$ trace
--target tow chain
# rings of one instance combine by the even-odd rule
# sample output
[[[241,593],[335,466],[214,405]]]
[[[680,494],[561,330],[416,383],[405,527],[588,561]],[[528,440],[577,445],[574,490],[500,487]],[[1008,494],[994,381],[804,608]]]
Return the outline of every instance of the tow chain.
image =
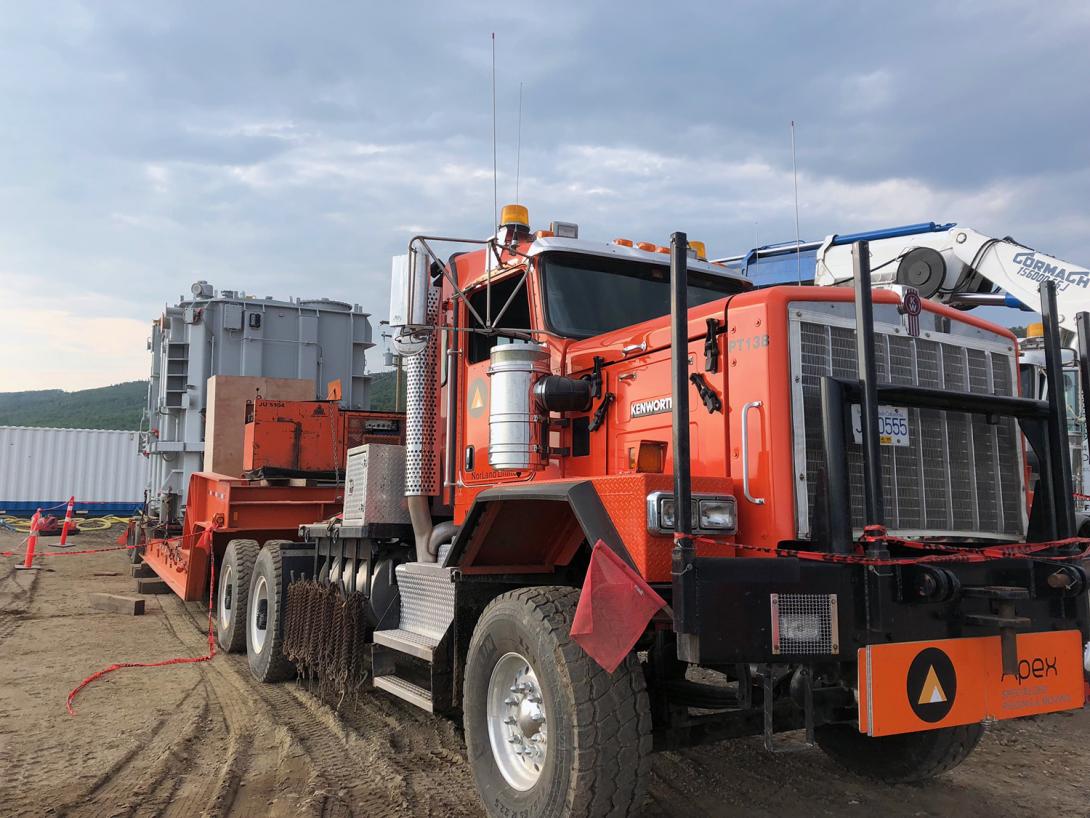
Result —
[[[888,535],[883,527],[867,526],[854,554],[844,554],[813,551],[755,544],[740,544],[735,547],[742,551],[753,551],[813,561],[866,566],[893,566],[944,563],[976,563],[1002,559],[1026,557],[1043,561],[1064,562],[1090,559],[1090,538],[1075,537],[1043,543],[1011,543],[971,548],[928,542],[908,540]],[[912,550],[939,552],[915,557],[871,557],[862,552],[862,545],[878,542],[896,545]],[[1040,552],[1073,545],[1081,547],[1080,553],[1062,555],[1044,554]],[[711,538],[695,536],[692,541],[722,546],[722,542]]]

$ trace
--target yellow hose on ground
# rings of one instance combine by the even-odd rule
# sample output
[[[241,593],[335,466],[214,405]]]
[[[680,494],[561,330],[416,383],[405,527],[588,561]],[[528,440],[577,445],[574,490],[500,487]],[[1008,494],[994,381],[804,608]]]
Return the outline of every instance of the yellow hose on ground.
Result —
[[[92,531],[107,530],[116,525],[128,525],[129,518],[111,515],[100,517],[73,517],[73,524],[82,531]],[[20,517],[5,515],[0,515],[1,522],[22,533],[29,533],[31,526],[31,518]],[[63,523],[63,517],[58,517],[59,522]]]

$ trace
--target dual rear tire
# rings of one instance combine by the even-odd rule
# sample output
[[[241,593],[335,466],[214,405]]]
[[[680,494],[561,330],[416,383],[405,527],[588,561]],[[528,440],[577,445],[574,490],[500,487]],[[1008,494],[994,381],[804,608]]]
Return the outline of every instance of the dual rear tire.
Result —
[[[217,593],[216,631],[218,644],[223,651],[231,653],[246,651],[251,672],[257,680],[265,682],[283,681],[294,676],[295,668],[283,653],[283,620],[287,586],[284,569],[285,557],[282,549],[291,545],[290,541],[270,540],[262,547],[253,539],[237,539],[229,541],[221,562]]]

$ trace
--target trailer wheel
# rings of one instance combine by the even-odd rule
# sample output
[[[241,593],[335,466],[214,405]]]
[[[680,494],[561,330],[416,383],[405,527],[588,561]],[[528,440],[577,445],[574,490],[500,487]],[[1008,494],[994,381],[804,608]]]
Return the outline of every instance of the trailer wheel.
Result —
[[[257,542],[251,539],[235,539],[228,542],[220,567],[217,585],[216,635],[218,643],[223,651],[230,653],[242,652],[246,647],[247,606],[252,573],[260,548]]]
[[[490,816],[624,816],[641,806],[649,768],[652,742],[650,706],[643,673],[637,657],[631,653],[612,675],[607,673],[568,636],[580,591],[566,587],[536,587],[507,593],[490,602],[476,626],[468,650],[463,703],[465,735],[470,764],[485,808]]]
[[[251,581],[246,618],[246,640],[248,660],[252,675],[258,680],[264,682],[275,682],[291,678],[295,673],[295,667],[283,653],[283,627],[285,590],[281,541],[271,541],[266,543],[257,556]]]
[[[851,772],[891,784],[917,782],[932,778],[956,767],[970,755],[984,734],[984,725],[975,724],[883,737],[870,737],[860,733],[853,724],[833,724],[818,727],[815,732],[816,743],[828,756]]]

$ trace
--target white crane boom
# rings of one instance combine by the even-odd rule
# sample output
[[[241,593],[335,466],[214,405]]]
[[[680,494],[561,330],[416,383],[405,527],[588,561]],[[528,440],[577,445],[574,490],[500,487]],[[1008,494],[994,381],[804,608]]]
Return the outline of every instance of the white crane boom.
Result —
[[[904,285],[916,287],[922,296],[953,304],[988,303],[985,296],[996,288],[1035,310],[1041,301],[1038,290],[1041,281],[1052,280],[1056,283],[1060,325],[1075,331],[1075,317],[1080,312],[1090,312],[1090,270],[1024,246],[1009,238],[994,238],[965,227],[955,226],[951,230],[877,239],[869,242],[873,280],[876,285]],[[815,284],[834,285],[850,281],[852,277],[851,245],[835,244],[832,235],[816,251]]]

